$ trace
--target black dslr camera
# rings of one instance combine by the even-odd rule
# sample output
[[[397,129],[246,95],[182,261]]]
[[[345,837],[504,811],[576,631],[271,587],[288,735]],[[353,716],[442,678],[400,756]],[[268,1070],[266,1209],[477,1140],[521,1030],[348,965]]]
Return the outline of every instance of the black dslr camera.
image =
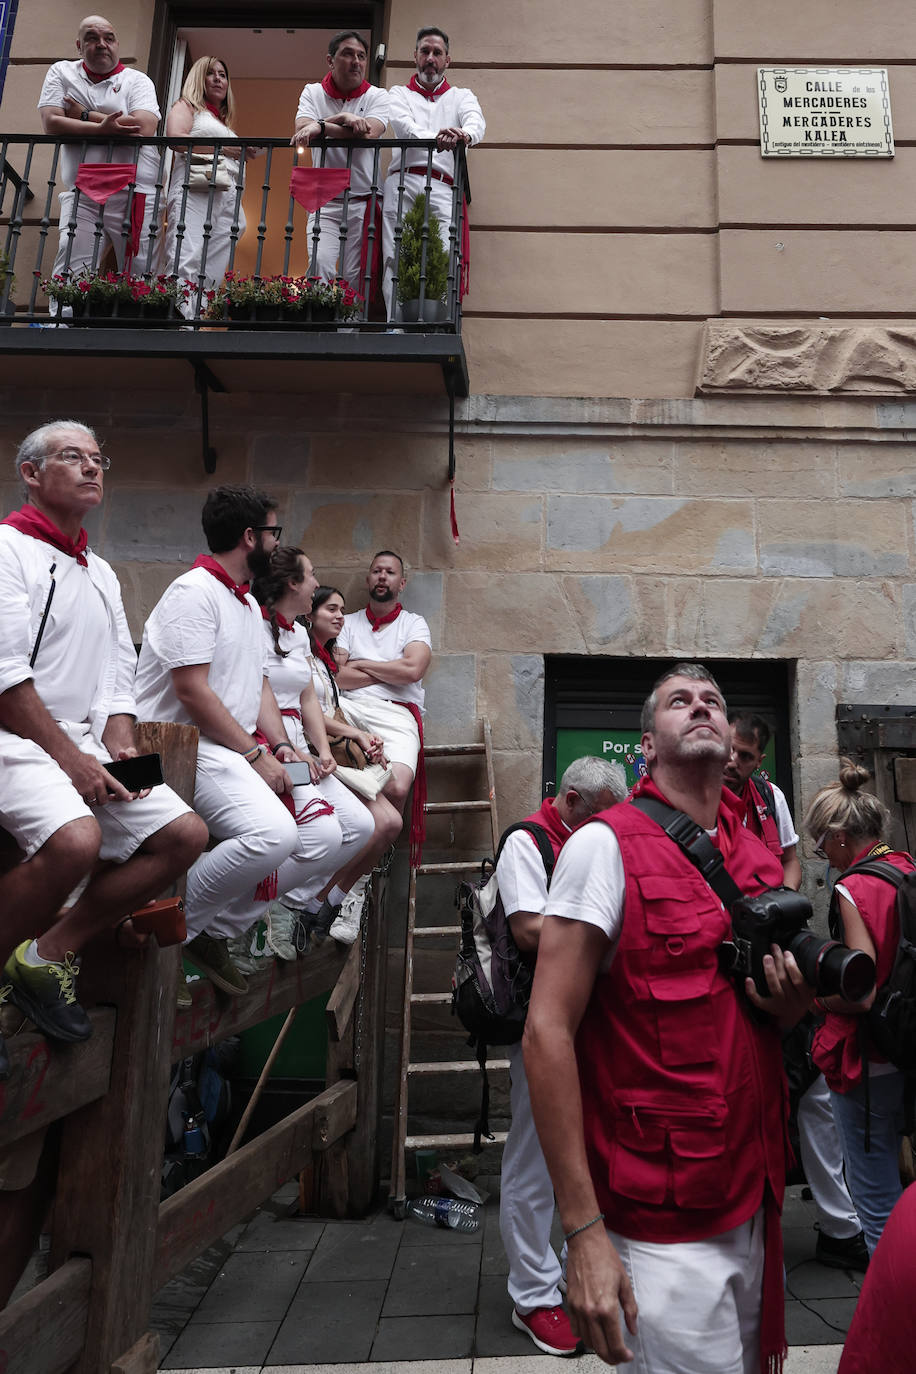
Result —
[[[851,1002],[858,1002],[871,991],[875,981],[875,964],[864,951],[852,949],[839,942],[817,936],[807,926],[813,908],[802,893],[783,887],[767,890],[756,896],[742,897],[730,906],[734,937],[720,946],[720,957],[724,970],[733,974],[741,988],[745,977],[750,976],[761,996],[770,996],[762,961],[774,944],[793,955],[806,982],[822,997],[838,995]]]

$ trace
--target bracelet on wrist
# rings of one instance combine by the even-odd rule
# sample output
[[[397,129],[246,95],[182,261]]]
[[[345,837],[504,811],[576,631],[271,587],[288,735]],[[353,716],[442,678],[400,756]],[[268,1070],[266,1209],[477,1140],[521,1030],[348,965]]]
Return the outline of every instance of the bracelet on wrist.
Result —
[[[277,756],[279,750],[285,748],[294,749],[294,747],[288,739],[283,739],[270,746],[270,751],[272,755]]]
[[[243,756],[248,763],[253,764],[265,753],[264,746],[260,744],[255,744],[249,751],[245,752]]]
[[[600,1213],[589,1221],[577,1227],[565,1234],[564,1239],[567,1243],[575,1236],[604,1220],[604,1213]]]

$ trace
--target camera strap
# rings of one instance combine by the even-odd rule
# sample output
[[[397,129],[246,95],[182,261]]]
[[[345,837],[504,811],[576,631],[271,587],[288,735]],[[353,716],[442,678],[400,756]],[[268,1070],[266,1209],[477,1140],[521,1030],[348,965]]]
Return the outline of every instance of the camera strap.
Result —
[[[697,869],[728,911],[744,895],[725,867],[723,854],[712,842],[706,830],[684,813],[652,797],[637,796],[629,802],[657,823]]]

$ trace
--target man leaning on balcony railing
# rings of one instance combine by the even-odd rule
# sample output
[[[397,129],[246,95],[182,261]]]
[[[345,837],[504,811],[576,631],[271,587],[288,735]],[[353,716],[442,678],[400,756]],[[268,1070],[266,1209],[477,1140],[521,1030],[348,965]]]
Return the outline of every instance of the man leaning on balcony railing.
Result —
[[[313,180],[328,183],[314,202],[322,207],[309,215],[307,231],[310,258],[309,275],[331,281],[340,276],[359,291],[366,262],[369,219],[372,203],[373,168],[378,153],[335,146],[314,157]],[[388,123],[388,93],[365,80],[369,51],[365,40],[353,30],[336,34],[330,39],[327,59],[328,69],[323,81],[307,84],[301,93],[291,143],[299,147],[330,139],[351,139],[356,145],[382,138]],[[376,227],[374,256],[378,251],[381,232],[381,189],[376,196]]]
[[[144,73],[120,63],[118,35],[108,20],[95,14],[81,20],[76,40],[79,59],[54,62],[46,74],[38,104],[45,135],[77,140],[61,146],[58,179],[60,207],[59,243],[52,274],[74,273],[87,266],[98,266],[107,243],[112,245],[119,269],[129,269],[132,260],[139,272],[159,271],[155,232],[149,237],[157,200],[155,189],[160,167],[159,149],[112,142],[126,135],[155,136],[161,116],[153,83]]]

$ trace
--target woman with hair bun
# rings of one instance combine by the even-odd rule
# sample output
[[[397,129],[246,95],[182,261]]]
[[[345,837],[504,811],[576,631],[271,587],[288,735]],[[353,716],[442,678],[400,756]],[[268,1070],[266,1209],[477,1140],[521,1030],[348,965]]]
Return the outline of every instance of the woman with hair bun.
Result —
[[[849,1003],[837,995],[817,1000],[826,1017],[814,1037],[813,1057],[829,1085],[834,1117],[843,1146],[847,1185],[862,1224],[870,1256],[901,1191],[897,1160],[903,1125],[904,1076],[869,1042],[860,1018],[870,1009],[879,988],[887,981],[895,959],[899,938],[895,885],[875,875],[853,871],[856,864],[877,859],[907,873],[916,869],[910,854],[891,850],[885,839],[889,821],[887,809],[875,795],[862,789],[871,775],[848,759],[842,759],[839,779],[819,791],[805,816],[804,828],[815,844],[815,854],[840,871],[831,906],[831,935],[851,947],[865,951],[876,963],[876,988],[859,1003]],[[863,1066],[862,1039],[867,1047]]]

